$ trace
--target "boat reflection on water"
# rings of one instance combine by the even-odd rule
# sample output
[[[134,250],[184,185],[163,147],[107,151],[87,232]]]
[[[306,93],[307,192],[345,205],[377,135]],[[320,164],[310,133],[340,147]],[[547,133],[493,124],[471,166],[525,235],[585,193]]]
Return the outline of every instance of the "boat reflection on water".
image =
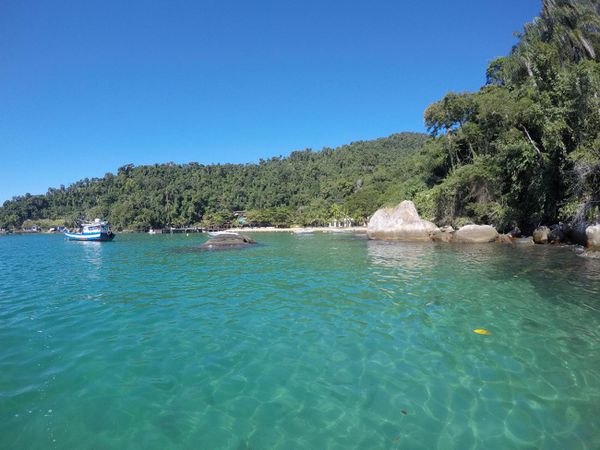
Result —
[[[99,242],[81,242],[81,246],[83,253],[82,261],[86,271],[86,277],[90,279],[98,279],[102,276],[103,262],[103,245]]]

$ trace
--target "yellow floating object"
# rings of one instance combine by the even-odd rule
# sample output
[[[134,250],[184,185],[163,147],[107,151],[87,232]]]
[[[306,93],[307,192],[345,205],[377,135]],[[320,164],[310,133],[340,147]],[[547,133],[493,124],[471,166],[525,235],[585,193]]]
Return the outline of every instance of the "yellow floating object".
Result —
[[[490,335],[493,334],[489,331],[484,329],[474,329],[473,332],[477,334],[486,335]]]

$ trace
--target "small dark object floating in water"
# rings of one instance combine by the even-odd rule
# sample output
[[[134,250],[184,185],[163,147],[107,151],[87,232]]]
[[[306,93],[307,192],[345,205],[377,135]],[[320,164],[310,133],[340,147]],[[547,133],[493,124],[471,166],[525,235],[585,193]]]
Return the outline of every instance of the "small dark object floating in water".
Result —
[[[407,415],[408,414],[406,410],[401,410],[401,412],[403,415]]]

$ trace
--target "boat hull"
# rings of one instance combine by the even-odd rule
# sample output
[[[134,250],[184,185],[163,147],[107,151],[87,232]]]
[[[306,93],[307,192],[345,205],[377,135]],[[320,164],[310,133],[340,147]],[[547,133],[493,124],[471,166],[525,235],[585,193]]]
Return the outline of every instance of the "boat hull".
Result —
[[[236,232],[224,231],[218,231],[216,232],[208,232],[208,235],[212,237],[221,236],[223,235],[228,236],[236,236],[240,235]]]
[[[112,233],[103,233],[97,232],[99,233],[65,233],[66,238],[70,240],[83,241],[110,241],[116,236]]]

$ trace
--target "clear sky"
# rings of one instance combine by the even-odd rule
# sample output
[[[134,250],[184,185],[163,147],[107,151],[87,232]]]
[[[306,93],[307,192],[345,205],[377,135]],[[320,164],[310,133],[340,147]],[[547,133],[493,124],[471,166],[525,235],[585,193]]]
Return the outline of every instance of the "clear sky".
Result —
[[[422,115],[426,106],[450,91],[477,90],[484,82],[485,67],[492,58],[507,54],[516,40],[513,34],[540,12],[540,0],[432,0],[428,2],[391,0],[305,0],[86,1],[1,0],[0,11],[0,201],[28,192],[35,194],[87,177],[99,177],[127,163],[142,164],[162,162],[251,162],[303,148],[319,148],[384,136],[401,131],[424,131]]]

